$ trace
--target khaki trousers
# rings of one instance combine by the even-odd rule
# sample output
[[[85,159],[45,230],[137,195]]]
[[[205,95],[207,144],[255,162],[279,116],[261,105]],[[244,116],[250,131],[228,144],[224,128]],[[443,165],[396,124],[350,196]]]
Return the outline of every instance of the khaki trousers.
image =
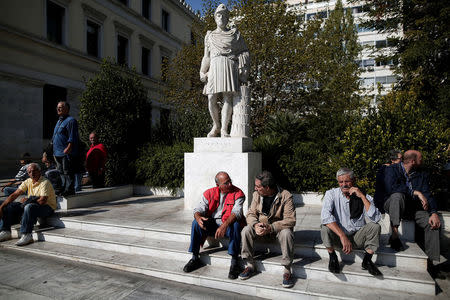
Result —
[[[292,229],[284,229],[275,235],[276,234],[271,234],[267,236],[258,236],[254,228],[248,225],[241,231],[242,240],[242,244],[241,257],[245,259],[252,264],[254,263],[253,257],[254,251],[254,242],[256,239],[261,240],[271,241],[277,239],[281,247],[282,254],[282,258],[281,265],[288,267],[290,267],[292,263],[294,254],[294,235]]]
[[[370,222],[366,224],[359,230],[353,234],[347,236],[352,244],[352,247],[356,249],[370,249],[375,252],[379,246],[379,239],[381,231],[381,227],[379,224]],[[322,224],[321,227],[321,236],[324,246],[328,248],[333,248],[335,247],[342,248],[342,245],[339,236],[335,233],[328,227]]]

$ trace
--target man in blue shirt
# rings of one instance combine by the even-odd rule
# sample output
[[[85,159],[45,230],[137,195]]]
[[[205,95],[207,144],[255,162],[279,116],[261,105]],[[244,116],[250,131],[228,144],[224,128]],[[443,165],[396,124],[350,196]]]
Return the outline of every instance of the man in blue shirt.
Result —
[[[390,216],[392,230],[392,234],[389,240],[392,248],[398,251],[404,248],[399,238],[398,229],[402,218],[413,219],[420,228],[424,229],[424,244],[425,252],[428,256],[429,260],[439,261],[440,252],[439,237],[440,220],[437,214],[437,205],[430,191],[427,174],[419,169],[422,163],[422,155],[419,151],[413,150],[409,150],[405,152],[402,163],[392,165],[386,168],[384,184],[385,192],[385,201],[384,206],[385,210]]]
[[[348,254],[352,252],[353,248],[361,248],[365,250],[365,254],[362,264],[362,269],[367,269],[369,273],[375,276],[383,275],[371,260],[374,253],[378,248],[381,227],[378,223],[381,218],[381,214],[375,206],[372,199],[369,195],[364,195],[355,185],[355,179],[353,171],[347,168],[342,168],[337,171],[336,177],[339,187],[327,191],[324,197],[321,215],[321,237],[324,245],[327,249],[330,257],[329,264],[329,270],[334,273],[340,273],[340,268],[337,256],[335,251],[335,247],[342,248],[343,253]],[[366,217],[370,222],[366,224]]]
[[[62,188],[61,195],[66,196],[75,194],[74,185],[74,161],[78,155],[78,144],[79,138],[77,121],[73,117],[69,116],[70,104],[64,101],[60,101],[57,106],[57,111],[59,119],[55,127],[52,140],[53,144],[53,152],[59,173],[60,171],[62,182]]]

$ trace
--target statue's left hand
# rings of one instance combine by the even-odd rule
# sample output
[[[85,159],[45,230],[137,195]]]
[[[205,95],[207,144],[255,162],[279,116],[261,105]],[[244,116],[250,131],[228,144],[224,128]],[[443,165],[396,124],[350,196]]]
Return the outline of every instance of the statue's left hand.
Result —
[[[200,72],[200,80],[203,82],[207,82],[208,74],[209,73],[206,73]]]

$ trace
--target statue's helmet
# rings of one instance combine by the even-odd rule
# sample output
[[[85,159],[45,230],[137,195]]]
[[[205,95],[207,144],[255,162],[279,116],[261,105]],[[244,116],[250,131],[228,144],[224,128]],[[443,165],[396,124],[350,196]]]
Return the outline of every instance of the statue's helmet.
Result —
[[[216,9],[214,15],[215,15],[220,12],[223,14],[226,14],[227,18],[229,15],[229,11],[225,5],[224,4],[220,4]]]

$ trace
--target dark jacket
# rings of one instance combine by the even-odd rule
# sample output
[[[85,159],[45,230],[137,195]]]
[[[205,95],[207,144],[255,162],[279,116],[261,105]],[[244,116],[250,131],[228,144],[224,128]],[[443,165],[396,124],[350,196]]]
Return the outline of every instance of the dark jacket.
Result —
[[[415,211],[419,210],[423,210],[419,199],[411,194],[406,184],[406,178],[403,171],[403,162],[386,167],[384,177],[384,185],[385,191],[384,198],[385,202],[389,197],[391,195],[395,193],[403,193],[406,197],[406,201],[405,205],[407,210]],[[428,173],[421,171],[411,171],[409,178],[413,189],[421,192],[427,198],[429,206],[428,212],[431,213],[437,212],[437,204],[430,191]]]
[[[375,206],[377,207],[380,212],[380,213],[384,214],[385,212],[384,208],[385,196],[385,190],[384,183],[385,171],[387,167],[388,166],[383,164],[378,170],[376,176],[375,191],[374,198],[373,196]]]

